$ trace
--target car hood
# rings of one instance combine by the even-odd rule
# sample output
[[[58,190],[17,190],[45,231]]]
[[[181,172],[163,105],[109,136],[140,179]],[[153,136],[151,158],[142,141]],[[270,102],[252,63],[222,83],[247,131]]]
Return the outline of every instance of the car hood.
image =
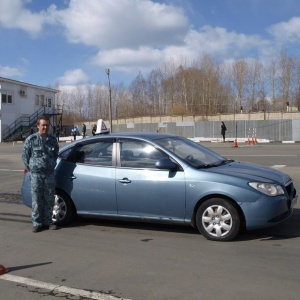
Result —
[[[276,182],[284,185],[292,179],[286,174],[280,171],[270,168],[251,163],[239,162],[231,162],[226,164],[208,169],[209,171],[214,172],[221,174],[243,178],[254,181],[267,182]]]

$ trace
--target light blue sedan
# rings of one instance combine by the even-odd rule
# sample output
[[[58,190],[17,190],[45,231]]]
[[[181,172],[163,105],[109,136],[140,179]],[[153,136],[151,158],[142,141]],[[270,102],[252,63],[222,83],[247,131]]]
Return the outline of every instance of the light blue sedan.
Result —
[[[259,165],[229,160],[204,147],[185,138],[169,134],[149,133],[116,133],[79,140],[61,148],[56,167],[56,193],[53,219],[59,226],[65,226],[77,215],[112,219],[175,223],[195,226],[206,239],[218,241],[228,241],[234,239],[242,229],[260,228],[278,224],[289,217],[297,200],[296,191],[291,178],[282,172]],[[30,174],[25,172],[21,193],[25,205],[31,206]]]

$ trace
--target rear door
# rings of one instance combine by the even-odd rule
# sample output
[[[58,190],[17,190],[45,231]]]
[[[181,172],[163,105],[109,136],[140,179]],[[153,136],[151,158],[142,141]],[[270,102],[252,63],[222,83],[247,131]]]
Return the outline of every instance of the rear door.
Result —
[[[92,214],[117,214],[115,183],[115,164],[113,159],[114,155],[115,147],[113,139],[100,139],[95,141],[82,143],[77,145],[75,151],[74,150],[67,160],[61,160],[57,169],[61,175],[62,188],[68,192],[74,203],[79,214],[83,214],[87,213]],[[58,181],[57,185],[60,185]]]

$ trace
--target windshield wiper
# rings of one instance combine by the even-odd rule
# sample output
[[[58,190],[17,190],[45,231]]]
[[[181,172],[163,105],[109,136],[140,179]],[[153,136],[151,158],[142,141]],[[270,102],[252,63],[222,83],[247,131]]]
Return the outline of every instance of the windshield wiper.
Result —
[[[227,163],[234,162],[234,160],[230,159],[226,159],[222,160],[212,164],[204,164],[196,166],[194,166],[198,169],[205,168],[209,168],[219,166]]]

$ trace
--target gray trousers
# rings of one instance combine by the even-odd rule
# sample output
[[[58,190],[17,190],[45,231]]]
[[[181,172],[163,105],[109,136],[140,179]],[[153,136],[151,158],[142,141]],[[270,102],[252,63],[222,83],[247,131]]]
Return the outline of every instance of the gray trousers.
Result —
[[[44,225],[48,226],[53,223],[52,219],[52,215],[54,203],[55,191],[55,183],[54,174],[47,174],[31,173],[31,183],[32,205],[32,210],[31,219],[34,226],[44,226]]]

